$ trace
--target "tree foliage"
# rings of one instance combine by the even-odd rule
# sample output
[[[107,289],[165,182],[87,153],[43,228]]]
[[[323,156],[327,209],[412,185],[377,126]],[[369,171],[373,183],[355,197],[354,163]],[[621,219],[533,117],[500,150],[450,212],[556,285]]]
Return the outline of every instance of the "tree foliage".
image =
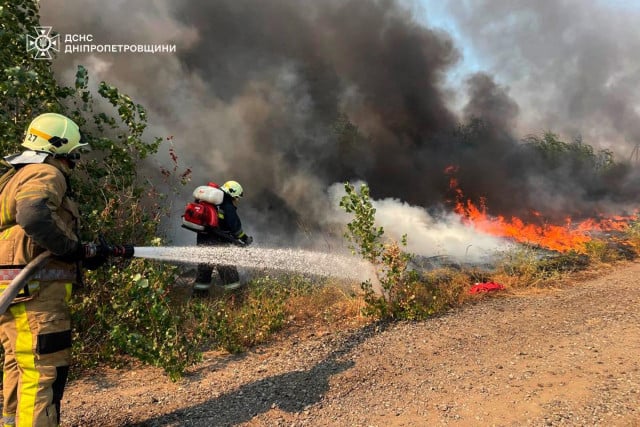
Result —
[[[74,89],[57,86],[48,61],[36,60],[26,50],[27,35],[32,33],[34,27],[39,25],[36,2],[24,0],[11,1],[3,0],[0,3],[0,94],[2,102],[0,104],[0,151],[5,152],[15,151],[27,125],[34,116],[43,111],[60,112],[64,109],[60,101],[68,98]]]
[[[39,23],[37,1],[20,0],[12,1],[3,0],[0,4],[0,151],[5,155],[19,151],[26,126],[36,115],[46,112],[59,112],[75,120],[93,150],[84,156],[72,178],[72,186],[81,211],[81,238],[86,241],[95,239],[100,233],[113,242],[131,243],[137,246],[159,245],[166,240],[159,227],[160,219],[168,214],[163,197],[140,173],[141,166],[147,157],[156,153],[162,141],[159,137],[149,141],[143,136],[148,122],[145,108],[107,82],[99,82],[97,94],[91,92],[89,74],[84,67],[78,66],[74,87],[58,85],[48,60],[35,60],[26,48],[26,38]],[[128,262],[117,261],[85,275],[84,285],[77,294],[72,307],[75,323],[74,353],[80,364],[86,365],[124,355],[132,355],[146,362],[161,366],[173,376],[179,375],[186,366],[198,358],[197,340],[192,341],[183,316],[185,308],[171,303],[168,287],[176,278],[176,267],[136,259]],[[94,96],[100,97],[113,107],[112,111],[96,110]]]
[[[561,140],[558,135],[550,131],[546,131],[541,135],[528,135],[523,139],[525,146],[531,149],[535,152],[543,159],[546,166],[551,169],[568,166],[575,170],[596,172],[609,170],[614,164],[614,158],[613,154],[610,150],[604,149],[596,151],[591,145],[584,143],[581,137],[576,137],[572,142],[568,143]]]
[[[351,183],[346,183],[344,187],[346,194],[340,201],[340,206],[348,213],[353,214],[353,220],[347,224],[348,231],[345,235],[345,238],[352,243],[351,248],[369,262],[376,263],[382,255],[384,248],[381,239],[384,233],[384,228],[375,226],[375,216],[376,210],[373,206],[370,199],[369,188],[367,185],[362,185],[357,190]]]

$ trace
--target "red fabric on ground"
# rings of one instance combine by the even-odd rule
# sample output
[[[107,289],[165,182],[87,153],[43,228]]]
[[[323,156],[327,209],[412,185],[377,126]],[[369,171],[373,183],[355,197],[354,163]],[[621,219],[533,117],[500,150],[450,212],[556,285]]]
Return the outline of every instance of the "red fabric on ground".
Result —
[[[478,283],[475,284],[470,288],[469,293],[473,294],[483,292],[487,292],[500,290],[504,290],[505,288],[504,286],[498,283],[492,282]]]

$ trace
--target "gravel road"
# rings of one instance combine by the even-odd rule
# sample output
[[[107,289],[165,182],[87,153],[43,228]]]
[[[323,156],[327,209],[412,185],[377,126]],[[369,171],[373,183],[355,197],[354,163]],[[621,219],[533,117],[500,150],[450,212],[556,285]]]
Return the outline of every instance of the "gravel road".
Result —
[[[194,367],[179,382],[172,383],[157,369],[146,367],[128,371],[101,370],[70,383],[63,402],[63,426],[385,426],[640,426],[640,263],[626,263],[597,278],[545,290],[506,291],[420,323],[369,324],[356,328],[333,330],[305,328],[292,335],[240,355],[207,352],[204,362]]]

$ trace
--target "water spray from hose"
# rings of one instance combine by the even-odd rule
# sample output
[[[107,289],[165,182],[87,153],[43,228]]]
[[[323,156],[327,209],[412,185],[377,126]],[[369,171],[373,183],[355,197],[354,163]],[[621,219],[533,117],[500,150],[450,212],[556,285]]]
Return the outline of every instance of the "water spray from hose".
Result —
[[[207,263],[219,265],[233,265],[247,268],[284,271],[306,274],[355,280],[375,280],[375,274],[371,264],[350,256],[294,249],[251,248],[231,246],[135,247],[131,245],[110,245],[102,237],[98,245],[90,243],[84,245],[85,255],[88,259],[100,255],[111,257],[128,258],[134,257],[184,263]],[[47,250],[30,262],[10,283],[0,297],[0,314],[4,313],[20,290],[53,256]]]
[[[223,246],[184,246],[180,247],[134,247],[134,257],[185,263],[206,263],[220,265],[233,265],[246,268],[295,272],[297,273],[357,280],[362,281],[373,278],[374,276],[371,264],[358,259],[354,256],[340,255],[323,252],[310,251],[297,249],[275,249],[271,248]]]

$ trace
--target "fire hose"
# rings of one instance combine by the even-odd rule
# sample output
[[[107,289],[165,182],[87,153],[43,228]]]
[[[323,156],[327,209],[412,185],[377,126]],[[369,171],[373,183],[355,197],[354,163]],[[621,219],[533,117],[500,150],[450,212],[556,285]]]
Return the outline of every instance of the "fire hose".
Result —
[[[40,270],[51,258],[51,252],[45,251],[35,258],[28,264],[21,271],[11,282],[4,291],[0,295],[0,315],[5,313],[13,300],[24,287],[28,280]]]
[[[4,314],[11,304],[14,299],[32,277],[38,272],[50,261],[53,256],[50,251],[45,251],[29,262],[10,283],[0,295],[0,315]],[[134,254],[134,247],[131,245],[107,245],[103,238],[100,238],[102,244],[107,248],[108,256],[124,258],[131,258]],[[85,249],[90,256],[95,256],[97,247],[93,244],[87,244]]]

